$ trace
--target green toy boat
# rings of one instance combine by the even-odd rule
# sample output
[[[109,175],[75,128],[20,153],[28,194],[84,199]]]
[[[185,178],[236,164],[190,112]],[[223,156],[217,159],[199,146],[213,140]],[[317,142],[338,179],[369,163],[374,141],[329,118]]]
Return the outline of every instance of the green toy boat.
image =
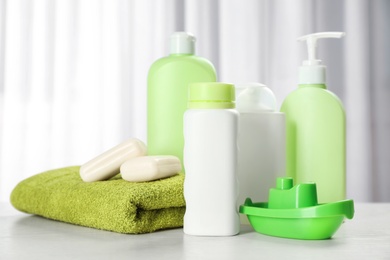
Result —
[[[293,187],[293,178],[277,178],[277,187],[269,190],[269,202],[253,203],[251,199],[247,198],[244,205],[240,205],[240,213],[246,214],[252,227],[258,232],[267,235],[287,238],[311,240],[328,239],[337,231],[345,217],[352,220],[354,213],[354,205],[353,200],[345,200],[332,203],[318,204],[316,187],[316,183],[306,183],[297,185]]]

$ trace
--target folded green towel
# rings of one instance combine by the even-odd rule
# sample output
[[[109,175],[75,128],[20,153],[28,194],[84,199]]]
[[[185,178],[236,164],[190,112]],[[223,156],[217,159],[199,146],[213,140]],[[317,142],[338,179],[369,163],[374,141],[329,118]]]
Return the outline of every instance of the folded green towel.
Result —
[[[151,182],[133,183],[125,181],[118,175],[109,180],[90,183],[83,182],[79,175],[79,166],[74,166],[45,172],[31,177],[19,183],[14,189],[11,195],[11,203],[17,209],[24,212],[38,215],[48,218],[78,225],[123,233],[149,233],[157,230],[180,227],[183,225],[183,218],[185,210],[185,203],[183,195],[183,188],[184,174],[179,174],[172,177]]]

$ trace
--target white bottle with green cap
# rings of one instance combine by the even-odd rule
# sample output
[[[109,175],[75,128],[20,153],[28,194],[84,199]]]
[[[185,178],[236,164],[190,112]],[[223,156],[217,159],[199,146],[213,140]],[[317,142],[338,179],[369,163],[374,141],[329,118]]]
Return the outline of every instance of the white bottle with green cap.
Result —
[[[235,109],[235,92],[234,85],[223,83],[194,83],[189,85],[189,96],[188,109],[184,115],[184,164],[186,175],[184,186],[184,195],[186,202],[186,212],[184,218],[184,232],[189,235],[210,236],[227,236],[236,235],[239,231],[240,222],[236,203],[238,194],[237,169],[237,143],[238,113]]]

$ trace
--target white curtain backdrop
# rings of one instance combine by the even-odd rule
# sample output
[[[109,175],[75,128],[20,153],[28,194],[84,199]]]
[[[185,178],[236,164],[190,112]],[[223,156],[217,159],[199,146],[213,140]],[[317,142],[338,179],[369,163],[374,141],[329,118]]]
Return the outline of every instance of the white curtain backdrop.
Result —
[[[342,99],[347,113],[347,183],[348,197],[360,201],[390,201],[390,113],[390,72],[390,0],[329,0],[325,1],[293,0],[110,0],[0,0],[0,200],[8,202],[10,192],[19,181],[32,175],[49,169],[81,164],[127,138],[134,137],[146,141],[146,78],[149,67],[157,59],[168,54],[168,36],[175,31],[191,31],[197,38],[197,54],[210,59],[216,67],[219,80],[235,83],[262,82],[274,91],[280,105],[287,94],[297,87],[297,68],[306,56],[305,44],[296,42],[297,37],[310,33],[324,31],[345,31],[347,36],[340,40],[324,40],[320,42],[319,56],[328,67],[328,88]]]

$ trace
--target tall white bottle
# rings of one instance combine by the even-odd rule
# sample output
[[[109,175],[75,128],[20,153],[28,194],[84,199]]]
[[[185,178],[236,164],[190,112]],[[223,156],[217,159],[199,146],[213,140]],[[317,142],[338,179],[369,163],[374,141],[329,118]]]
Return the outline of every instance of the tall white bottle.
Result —
[[[234,85],[222,83],[194,83],[189,85],[189,98],[188,109],[184,115],[184,165],[186,173],[184,185],[184,195],[186,202],[186,210],[184,218],[184,232],[189,235],[208,236],[227,236],[236,235],[239,231],[240,222],[236,203],[238,194],[237,169],[237,139],[238,113],[234,108],[235,92]]]
[[[264,202],[268,201],[268,193],[270,188],[274,187],[275,182],[277,177],[285,176],[285,117],[283,113],[277,112],[276,98],[271,90],[262,84],[256,83],[250,83],[243,85],[236,85],[237,109],[240,113],[239,122],[238,149],[239,147],[238,163],[239,197],[238,196],[237,206],[243,204],[248,196],[255,202]],[[246,216],[240,214],[241,223],[248,224]]]

